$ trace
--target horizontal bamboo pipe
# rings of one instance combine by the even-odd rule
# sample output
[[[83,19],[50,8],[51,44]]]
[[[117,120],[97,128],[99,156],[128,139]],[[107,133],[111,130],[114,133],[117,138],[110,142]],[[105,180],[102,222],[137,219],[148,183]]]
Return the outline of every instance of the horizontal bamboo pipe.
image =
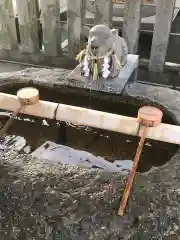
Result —
[[[139,125],[137,118],[135,118],[119,115],[89,109],[67,105],[61,104],[45,101],[39,101],[38,103],[27,107],[21,112],[24,114],[35,116],[43,118],[55,119],[61,121],[66,121],[74,123],[72,124],[83,125],[103,129],[135,136],[141,136],[142,130],[138,131]],[[147,136],[147,138],[162,141],[176,144],[180,144],[180,126],[165,124],[161,123],[159,126],[155,127],[149,129]],[[14,111],[19,108],[20,104],[16,96],[3,93],[0,93],[0,108],[5,110]]]

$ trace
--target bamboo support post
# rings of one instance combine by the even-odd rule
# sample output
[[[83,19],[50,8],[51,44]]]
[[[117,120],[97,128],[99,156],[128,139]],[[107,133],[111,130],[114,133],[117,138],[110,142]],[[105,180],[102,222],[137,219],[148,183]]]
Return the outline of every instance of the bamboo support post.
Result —
[[[139,123],[143,125],[143,131],[136,154],[134,159],[134,163],[129,176],[128,179],[124,192],[123,196],[118,213],[119,216],[123,216],[124,214],[125,208],[129,197],[133,182],[135,176],[142,151],[143,147],[149,128],[150,127],[157,127],[161,122],[163,114],[162,113],[160,110],[153,107],[147,107],[145,106],[140,109],[138,113],[138,117]]]
[[[72,122],[73,124],[90,126],[91,127],[103,129],[135,136],[142,136],[142,128],[138,132],[139,126],[139,121],[135,118],[109,113],[78,107],[62,104],[55,103],[46,101],[40,101],[32,106],[28,106],[21,112],[24,114],[41,117],[42,118],[56,119],[58,121],[63,121]],[[160,123],[157,127],[149,128],[147,138],[171,143],[176,144],[180,144],[180,126]],[[17,96],[12,95],[3,93],[0,93],[0,109],[11,111],[15,111],[19,106],[19,102]]]

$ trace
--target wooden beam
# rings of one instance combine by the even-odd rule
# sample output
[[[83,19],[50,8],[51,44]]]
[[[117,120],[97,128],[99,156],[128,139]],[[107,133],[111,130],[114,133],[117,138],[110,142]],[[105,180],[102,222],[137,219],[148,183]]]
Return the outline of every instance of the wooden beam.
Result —
[[[149,67],[149,71],[156,72],[163,72],[164,68],[165,60],[168,46],[169,38],[169,33],[170,35],[172,21],[174,10],[176,0],[158,0],[158,3],[156,11],[156,21],[154,27],[154,31],[152,45],[150,58]]]
[[[164,65],[164,69],[165,69],[178,72],[180,71],[180,64],[176,63],[169,62],[165,62]],[[149,59],[145,59],[143,58],[139,60],[139,66],[142,67],[140,66],[148,68],[149,66],[149,61],[150,63]]]
[[[61,33],[60,26],[61,28],[60,19],[60,7],[59,0],[50,0],[52,1],[46,0],[40,0],[40,4],[41,16],[40,16],[42,24],[43,35],[43,39],[44,51],[45,55],[50,56],[58,56],[61,52]]]
[[[44,118],[54,119],[60,121],[64,121],[71,122],[78,125],[85,125],[93,127],[112,131],[130,135],[138,136],[142,136],[142,128],[139,132],[139,123],[137,118],[128,117],[109,113],[78,107],[67,105],[55,103],[44,101],[39,101],[38,103],[27,107],[22,111],[23,114],[27,114]],[[162,141],[176,144],[180,144],[180,126],[177,126],[166,124],[161,123],[158,127],[149,128],[147,138]],[[7,94],[3,93],[0,93],[0,108],[6,110],[12,111],[16,111],[20,106],[17,96]]]
[[[16,0],[16,4],[18,17],[19,26],[21,43],[21,52],[26,53],[34,53],[39,51],[38,29],[37,20],[37,8],[36,1],[38,0]]]
[[[112,25],[112,12],[113,8],[112,7],[113,5],[111,0],[96,0],[95,3],[95,10],[94,23],[95,25],[100,24],[105,24],[109,26],[111,29]]]
[[[15,48],[17,48],[17,40],[16,33],[15,20],[13,16],[14,16],[12,2],[11,0],[0,0],[0,50],[11,50]]]
[[[141,19],[141,0],[126,0],[124,4],[124,18],[122,34],[126,41],[128,46],[129,52],[131,54],[136,54],[138,49],[139,36]]]
[[[68,8],[67,10],[68,24],[68,55],[73,58],[79,53],[80,49],[81,36],[82,28],[82,22],[83,24],[82,16],[84,13],[83,7],[84,5],[82,1],[85,1],[83,0],[67,0],[67,4]]]

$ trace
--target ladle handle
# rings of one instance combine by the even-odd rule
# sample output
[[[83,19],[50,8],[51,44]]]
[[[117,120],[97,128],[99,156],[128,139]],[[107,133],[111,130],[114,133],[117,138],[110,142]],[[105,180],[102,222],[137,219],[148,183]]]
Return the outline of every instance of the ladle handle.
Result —
[[[140,140],[139,143],[134,160],[133,166],[129,175],[126,185],[123,195],[123,196],[118,213],[119,216],[123,216],[130,193],[132,186],[135,174],[136,174],[136,172],[140,158],[141,153],[143,148],[144,142],[146,138],[148,130],[148,127],[144,126],[143,132]]]
[[[17,115],[18,115],[23,108],[23,106],[19,107],[15,112],[14,111],[12,115],[6,123],[0,130],[0,136],[4,135],[8,130],[9,128],[12,124]]]

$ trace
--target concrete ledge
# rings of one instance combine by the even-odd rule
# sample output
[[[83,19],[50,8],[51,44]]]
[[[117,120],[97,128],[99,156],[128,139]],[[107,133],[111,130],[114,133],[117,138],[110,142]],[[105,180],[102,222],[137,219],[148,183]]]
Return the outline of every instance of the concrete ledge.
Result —
[[[16,49],[11,51],[5,50],[0,50],[0,60],[14,61],[16,62],[34,64],[46,66],[59,67],[68,69],[72,69],[76,67],[77,63],[74,59],[72,59],[68,58],[67,54],[62,54],[59,56],[47,56],[42,52],[44,51],[39,51],[38,53],[28,54],[21,53],[19,49]]]

